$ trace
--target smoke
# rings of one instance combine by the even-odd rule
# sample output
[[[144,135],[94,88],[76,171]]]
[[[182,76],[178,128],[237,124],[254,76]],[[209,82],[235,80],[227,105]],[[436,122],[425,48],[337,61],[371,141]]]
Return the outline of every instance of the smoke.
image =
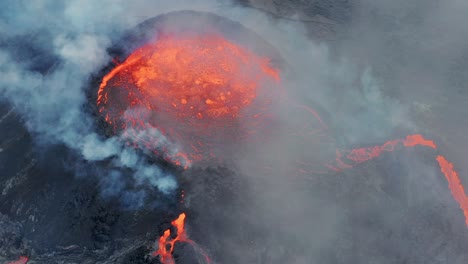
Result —
[[[90,78],[111,60],[106,49],[110,47],[112,38],[118,38],[123,31],[134,25],[135,17],[141,14],[135,10],[127,13],[126,4],[109,1],[96,4],[89,1],[87,5],[80,1],[74,1],[64,4],[54,1],[38,1],[31,3],[24,1],[8,1],[1,12],[2,34],[0,56],[1,68],[0,72],[2,80],[0,84],[2,97],[21,115],[27,128],[44,144],[63,144],[81,154],[84,159],[90,161],[101,161],[111,159],[111,167],[130,168],[133,172],[132,176],[137,184],[148,183],[164,193],[172,192],[177,186],[173,176],[148,163],[139,155],[122,144],[122,140],[115,137],[105,139],[98,135],[91,116],[84,108],[87,103],[85,91],[89,86]],[[105,194],[121,188],[110,188],[104,184]],[[99,175],[105,179],[109,178],[117,179],[111,175]]]
[[[282,85],[290,97],[273,110],[279,119],[273,128],[272,139],[239,147],[231,164],[248,188],[238,190],[237,195],[249,198],[248,204],[228,212],[233,219],[241,219],[246,227],[243,232],[258,232],[254,245],[238,234],[236,223],[230,222],[223,227],[234,231],[225,237],[206,236],[194,229],[194,239],[209,245],[219,243],[225,246],[233,257],[229,263],[309,263],[318,262],[333,263],[374,261],[380,263],[402,262],[407,258],[412,263],[421,263],[427,260],[414,254],[427,255],[425,249],[440,233],[437,220],[449,226],[448,236],[457,234],[458,220],[450,221],[454,215],[447,208],[445,216],[435,213],[431,202],[443,207],[450,203],[449,190],[440,188],[439,173],[425,159],[426,152],[421,158],[393,154],[380,165],[372,164],[343,175],[332,175],[323,164],[333,160],[337,149],[373,145],[416,131],[433,135],[444,141],[438,143],[454,162],[460,164],[468,148],[466,137],[466,111],[459,110],[467,95],[465,87],[467,65],[462,58],[467,58],[465,16],[468,6],[462,1],[356,1],[351,12],[352,21],[334,25],[337,29],[335,41],[325,41],[309,36],[313,23],[300,23],[294,15],[287,20],[279,20],[257,10],[217,1],[70,1],[66,2],[44,0],[40,1],[6,1],[0,10],[0,94],[21,116],[28,129],[43,145],[63,144],[79,153],[84,160],[92,162],[104,161],[108,167],[98,170],[104,196],[120,196],[125,207],[136,208],[143,206],[148,195],[146,186],[170,195],[178,186],[175,177],[122,143],[122,137],[105,138],[96,132],[95,124],[85,107],[87,103],[86,93],[91,77],[111,61],[107,50],[122,33],[148,18],[175,10],[209,11],[242,23],[277,48],[285,63],[281,67]],[[463,263],[462,246],[450,241],[431,256],[443,255],[449,263]],[[141,138],[158,136],[163,144],[154,148],[167,147],[169,158],[177,154],[178,146],[169,144],[156,128],[143,131],[126,131]],[[421,223],[431,234],[407,236],[404,225],[430,217],[432,212],[441,219]],[[197,207],[199,215],[224,218],[224,203],[218,208]],[[422,245],[413,252],[405,251],[405,239],[413,239]],[[394,229],[400,237],[377,243],[377,237],[384,238]],[[296,136],[305,120],[310,124],[304,136]],[[304,177],[297,173],[298,164],[306,164]],[[315,109],[320,117],[303,110],[302,106]],[[216,232],[215,227],[204,226],[206,232]],[[424,188],[417,188],[416,181],[425,183]],[[359,214],[369,218],[368,226]],[[413,197],[405,200],[399,193]],[[128,170],[131,177],[131,184],[127,178]],[[326,171],[327,175],[314,173]]]
[[[422,263],[438,258],[447,262],[462,263],[468,258],[461,248],[466,248],[466,228],[463,222],[463,214],[450,196],[447,184],[434,163],[434,152],[418,150],[402,150],[366,165],[337,175],[320,175],[324,168],[314,164],[323,164],[334,159],[335,150],[377,145],[410,133],[418,132],[436,140],[442,152],[455,160],[460,159],[459,168],[464,169],[462,157],[466,157],[467,137],[460,134],[468,128],[464,124],[466,94],[462,74],[453,75],[452,70],[456,61],[456,72],[467,70],[466,64],[458,63],[461,54],[466,54],[462,22],[466,4],[457,1],[424,3],[420,1],[400,1],[396,3],[361,1],[353,6],[353,20],[344,25],[337,25],[340,29],[334,42],[308,38],[309,29],[316,25],[274,19],[256,10],[233,9],[221,14],[245,25],[274,45],[287,63],[281,70],[282,83],[291,99],[276,109],[281,120],[275,125],[272,139],[247,145],[235,159],[240,175],[246,175],[252,203],[240,210],[237,217],[243,218],[242,212],[247,211],[251,216],[244,224],[257,231],[257,254],[250,252],[250,246],[234,247],[238,254],[252,262],[279,263],[323,263],[364,262],[387,263],[403,262]],[[304,114],[298,116],[293,104],[309,106],[317,110],[327,127],[325,134],[318,132],[305,137],[296,136],[304,122]],[[318,118],[311,113],[308,117],[313,127],[320,127]],[[433,238],[444,236],[448,244],[432,244]],[[421,223],[420,231],[408,232],[415,223]],[[452,209],[436,211],[444,204]],[[441,225],[448,226],[445,233],[439,229]],[[436,248],[434,252],[428,253],[427,248]],[[233,235],[232,241],[243,240]],[[463,146],[454,146],[459,141]]]

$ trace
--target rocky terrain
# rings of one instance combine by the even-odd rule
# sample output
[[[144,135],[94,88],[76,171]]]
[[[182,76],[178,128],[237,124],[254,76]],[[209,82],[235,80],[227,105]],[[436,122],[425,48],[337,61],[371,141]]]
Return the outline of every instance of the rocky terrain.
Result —
[[[305,197],[297,203],[305,206],[297,209],[290,200],[267,207],[259,205],[269,200],[282,201],[277,197],[288,193],[268,193],[269,186],[281,183],[258,178],[240,177],[234,168],[217,167],[194,167],[177,175],[185,197],[183,205],[178,197],[171,197],[168,206],[142,209],[123,208],[117,200],[102,197],[97,177],[81,177],[75,172],[94,173],[92,165],[61,144],[38,148],[39,137],[26,129],[25,121],[8,102],[0,99],[0,263],[17,260],[21,256],[29,256],[29,263],[160,263],[150,255],[155,249],[157,239],[181,210],[190,215],[187,221],[190,237],[206,250],[215,263],[315,263],[411,263],[468,263],[468,233],[462,213],[451,196],[444,178],[436,173],[438,169],[433,162],[434,153],[425,149],[404,150],[393,152],[344,172],[305,176],[290,181],[296,197]],[[399,10],[392,5],[383,11],[365,1],[342,0],[338,1],[318,0],[309,1],[243,0],[236,3],[269,15],[274,20],[285,20],[305,27],[312,41],[328,44],[333,57],[346,56],[359,68],[369,64],[383,84],[385,97],[396,98],[403,105],[409,105],[416,127],[436,140],[442,152],[457,164],[462,180],[468,183],[468,168],[465,161],[468,147],[468,121],[466,78],[468,50],[460,44],[462,38],[446,43],[425,27],[424,19],[427,15],[419,0]],[[34,69],[43,74],[56,65],[54,59],[45,51],[11,43],[27,43],[42,36],[32,34],[16,40],[0,38],[0,46],[24,60],[26,56]],[[306,233],[314,236],[313,240],[303,240],[295,218],[270,221],[280,210],[312,220]],[[175,258],[177,263],[195,263],[189,244],[176,245]],[[254,201],[248,193],[267,193],[261,196],[265,201]],[[446,30],[442,20],[428,26],[441,25],[440,31]],[[439,51],[453,46],[453,53]],[[251,218],[260,212],[265,218]],[[350,109],[337,109],[339,114]]]

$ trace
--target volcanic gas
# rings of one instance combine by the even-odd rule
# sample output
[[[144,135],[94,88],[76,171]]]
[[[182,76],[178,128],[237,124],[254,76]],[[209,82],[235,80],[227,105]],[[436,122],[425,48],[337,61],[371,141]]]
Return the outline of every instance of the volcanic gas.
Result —
[[[409,135],[404,139],[399,139],[387,141],[382,145],[352,149],[350,150],[336,150],[336,158],[333,163],[325,164],[330,170],[338,172],[350,168],[378,157],[385,152],[393,152],[400,143],[406,148],[419,146],[428,147],[437,151],[437,146],[434,141],[427,139],[420,134],[412,134],[414,135]],[[440,170],[447,180],[449,188],[454,199],[462,210],[465,218],[465,222],[468,227],[468,197],[462,184],[457,172],[454,168],[454,165],[443,156],[438,154],[435,159],[439,166]]]
[[[149,156],[162,158],[173,164],[186,168],[193,162],[212,159],[221,160],[226,147],[233,146],[255,134],[262,134],[268,121],[273,104],[280,96],[280,76],[279,69],[274,62],[277,56],[271,56],[271,47],[258,36],[241,25],[215,15],[189,11],[182,11],[159,16],[148,21],[135,28],[130,37],[124,39],[124,56],[115,56],[111,67],[101,78],[96,100],[97,108],[106,125],[106,129],[129,145],[143,151]],[[159,257],[162,263],[171,264],[175,262],[173,254],[175,245],[179,243],[189,244],[198,255],[202,256],[205,263],[211,262],[204,250],[189,238],[185,229],[185,213],[181,213],[178,218],[171,222],[172,227],[164,231],[158,242],[158,249],[152,254]]]
[[[249,50],[228,40],[221,35],[215,33],[208,35],[189,34],[185,35],[167,35],[161,36],[137,49],[122,63],[117,65],[103,78],[99,88],[97,103],[100,112],[108,123],[117,131],[123,131],[125,138],[130,139],[130,143],[150,150],[180,165],[186,165],[192,160],[202,159],[205,152],[216,140],[230,142],[236,137],[231,133],[237,129],[236,124],[240,120],[247,122],[261,114],[271,100],[266,95],[275,93],[259,91],[266,81],[279,81],[279,71],[272,67],[268,58],[260,57]],[[178,146],[184,150],[171,153],[167,149],[167,142]],[[158,131],[158,133],[145,133],[148,131]]]
[[[138,41],[123,60],[115,59],[111,69],[102,78],[98,89],[96,103],[100,114],[115,135],[119,135],[127,144],[185,168],[195,161],[224,158],[219,155],[225,152],[226,146],[235,145],[246,138],[266,137],[264,132],[269,130],[268,123],[278,121],[277,110],[281,109],[281,114],[295,117],[285,130],[294,143],[313,142],[317,147],[319,142],[328,142],[328,127],[317,112],[309,106],[298,104],[286,94],[281,94],[279,69],[272,62],[275,58],[240,40],[230,23],[228,31],[213,23],[223,21],[213,15],[189,13],[170,14],[165,22],[159,17],[145,24],[143,41]],[[313,164],[308,154],[296,161],[296,171],[305,174],[340,172],[376,158],[387,152],[391,152],[402,147],[427,147],[437,150],[435,142],[415,133],[404,138],[387,141],[381,145],[351,149],[337,149],[335,161]],[[175,262],[173,254],[176,243],[188,243],[204,257],[206,263],[210,262],[207,254],[188,237],[185,228],[185,213],[181,213],[159,239],[158,248],[152,255],[160,257],[162,263],[171,264]],[[442,172],[448,181],[450,191],[464,213],[468,225],[468,199],[460,179],[452,164],[444,156],[438,155],[436,159]],[[186,14],[190,19],[193,24],[179,22]],[[255,43],[258,37],[249,33],[246,39],[253,38]]]

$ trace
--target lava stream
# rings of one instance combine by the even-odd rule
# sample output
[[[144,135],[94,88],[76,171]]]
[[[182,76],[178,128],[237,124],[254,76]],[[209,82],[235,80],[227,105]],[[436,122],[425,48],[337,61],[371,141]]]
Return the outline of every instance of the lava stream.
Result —
[[[454,198],[458,203],[460,207],[464,212],[466,225],[468,226],[468,197],[467,197],[463,186],[461,182],[457,172],[453,169],[453,164],[448,161],[444,156],[439,155],[436,159],[438,162],[442,172],[445,176],[449,184],[449,187]]]
[[[171,229],[164,230],[163,236],[160,237],[158,244],[158,250],[153,253],[153,256],[160,256],[160,259],[163,264],[174,264],[173,252],[174,248],[176,242],[183,242],[191,244],[205,259],[206,263],[211,263],[210,259],[204,251],[193,241],[189,239],[186,233],[185,228],[185,223],[186,213],[181,213],[178,218],[171,222],[176,232],[175,237],[171,235]]]
[[[401,143],[403,146],[408,147],[423,146],[430,147],[436,150],[436,146],[433,141],[426,139],[420,134],[416,134],[412,135],[408,135],[405,139],[400,139],[388,141],[381,145],[369,147],[358,148],[350,150],[336,150],[336,166],[328,165],[329,168],[338,171],[342,169],[349,168],[353,166],[375,158],[379,156],[384,152],[389,152],[394,151],[396,146]],[[346,158],[349,163],[345,162],[342,158]]]
[[[29,258],[25,256],[21,256],[19,259],[19,260],[7,263],[8,264],[24,264],[28,263],[29,259]]]
[[[421,134],[416,134],[412,135],[408,135],[405,139],[400,139],[388,141],[381,145],[369,147],[359,148],[348,150],[337,150],[335,164],[327,164],[326,166],[330,169],[336,171],[340,171],[344,169],[352,168],[354,166],[378,157],[383,153],[394,151],[396,146],[401,143],[405,147],[425,146],[433,149],[437,149],[437,145],[431,140],[425,139]],[[466,196],[464,188],[457,173],[454,169],[452,163],[447,160],[444,156],[438,155],[436,159],[442,172],[447,180],[453,197],[463,211],[464,213],[466,225],[468,226],[468,197]]]

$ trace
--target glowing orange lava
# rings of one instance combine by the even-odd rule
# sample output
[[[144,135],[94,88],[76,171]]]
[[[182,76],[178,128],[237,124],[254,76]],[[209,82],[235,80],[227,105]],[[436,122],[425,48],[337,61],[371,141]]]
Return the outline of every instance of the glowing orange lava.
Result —
[[[7,263],[8,264],[26,264],[29,260],[29,258],[25,256],[21,256],[19,259],[19,260]]]
[[[405,147],[413,147],[418,145],[423,146],[431,147],[431,148],[435,149],[437,148],[435,144],[432,140],[425,139],[422,135],[418,134],[414,134],[416,135],[411,135],[407,136],[403,143]]]
[[[176,230],[177,234],[175,238],[171,238],[171,230],[167,229],[164,233],[162,237],[160,237],[158,245],[158,250],[153,255],[159,255],[162,263],[167,264],[175,263],[174,262],[172,255],[174,249],[174,245],[176,241],[184,242],[187,238],[184,227],[185,216],[186,217],[185,213],[181,213],[177,219],[171,222]]]
[[[252,118],[271,101],[267,98],[259,101],[259,86],[265,81],[279,81],[278,71],[270,66],[269,59],[260,57],[248,50],[239,46],[216,34],[200,36],[187,34],[183,36],[171,35],[164,35],[134,51],[122,64],[118,65],[103,77],[98,93],[97,104],[100,112],[104,117],[107,123],[113,126],[115,130],[126,131],[131,143],[138,145],[142,144],[161,155],[165,141],[180,143],[187,153],[180,151],[168,155],[168,160],[186,163],[193,159],[199,159],[203,151],[199,145],[189,149],[187,142],[194,142],[190,138],[202,136],[209,140],[216,133],[216,129],[232,126],[238,118]],[[142,136],[140,132],[149,128],[157,131],[162,134],[158,136]],[[262,93],[268,97],[272,93]],[[152,141],[149,147],[148,141]]]
[[[355,165],[365,162],[378,157],[384,152],[394,151],[396,146],[401,143],[406,147],[424,146],[437,149],[436,144],[431,140],[425,139],[421,134],[416,134],[412,135],[408,135],[405,139],[399,139],[385,142],[383,145],[370,147],[360,148],[345,151],[341,150],[336,150],[336,159],[334,165],[326,164],[328,168],[335,171],[339,171],[351,168]],[[465,218],[466,225],[468,226],[468,197],[466,196],[464,188],[457,173],[454,169],[452,164],[443,156],[439,155],[436,159],[440,167],[441,171],[447,179],[453,197],[463,211]],[[343,157],[346,157],[347,162],[343,161]]]
[[[197,251],[201,253],[204,257],[206,262],[210,263],[211,261],[207,255],[207,254],[202,251],[192,240],[188,239],[185,229],[185,222],[186,214],[182,212],[177,219],[171,222],[172,225],[176,231],[175,237],[171,235],[171,229],[167,229],[160,238],[158,244],[158,250],[152,254],[155,256],[160,256],[160,259],[163,264],[174,264],[173,252],[174,248],[176,242],[182,242],[189,243],[197,249]]]
[[[468,197],[467,197],[463,186],[461,182],[457,172],[453,169],[453,164],[448,161],[445,157],[439,155],[436,159],[438,162],[442,172],[448,181],[449,187],[454,198],[458,203],[460,207],[464,213],[466,225],[468,226]]]
[[[329,163],[328,167],[333,170],[338,171],[342,169],[349,168],[353,166],[375,158],[379,156],[384,152],[389,152],[394,151],[396,146],[401,143],[406,147],[424,146],[429,147],[436,149],[436,145],[433,141],[426,139],[420,134],[415,134],[413,135],[409,135],[404,139],[391,140],[386,142],[382,145],[369,147],[358,148],[350,150],[337,150],[336,159],[336,166],[330,165]],[[350,164],[346,163],[343,159],[343,156],[352,163]]]

